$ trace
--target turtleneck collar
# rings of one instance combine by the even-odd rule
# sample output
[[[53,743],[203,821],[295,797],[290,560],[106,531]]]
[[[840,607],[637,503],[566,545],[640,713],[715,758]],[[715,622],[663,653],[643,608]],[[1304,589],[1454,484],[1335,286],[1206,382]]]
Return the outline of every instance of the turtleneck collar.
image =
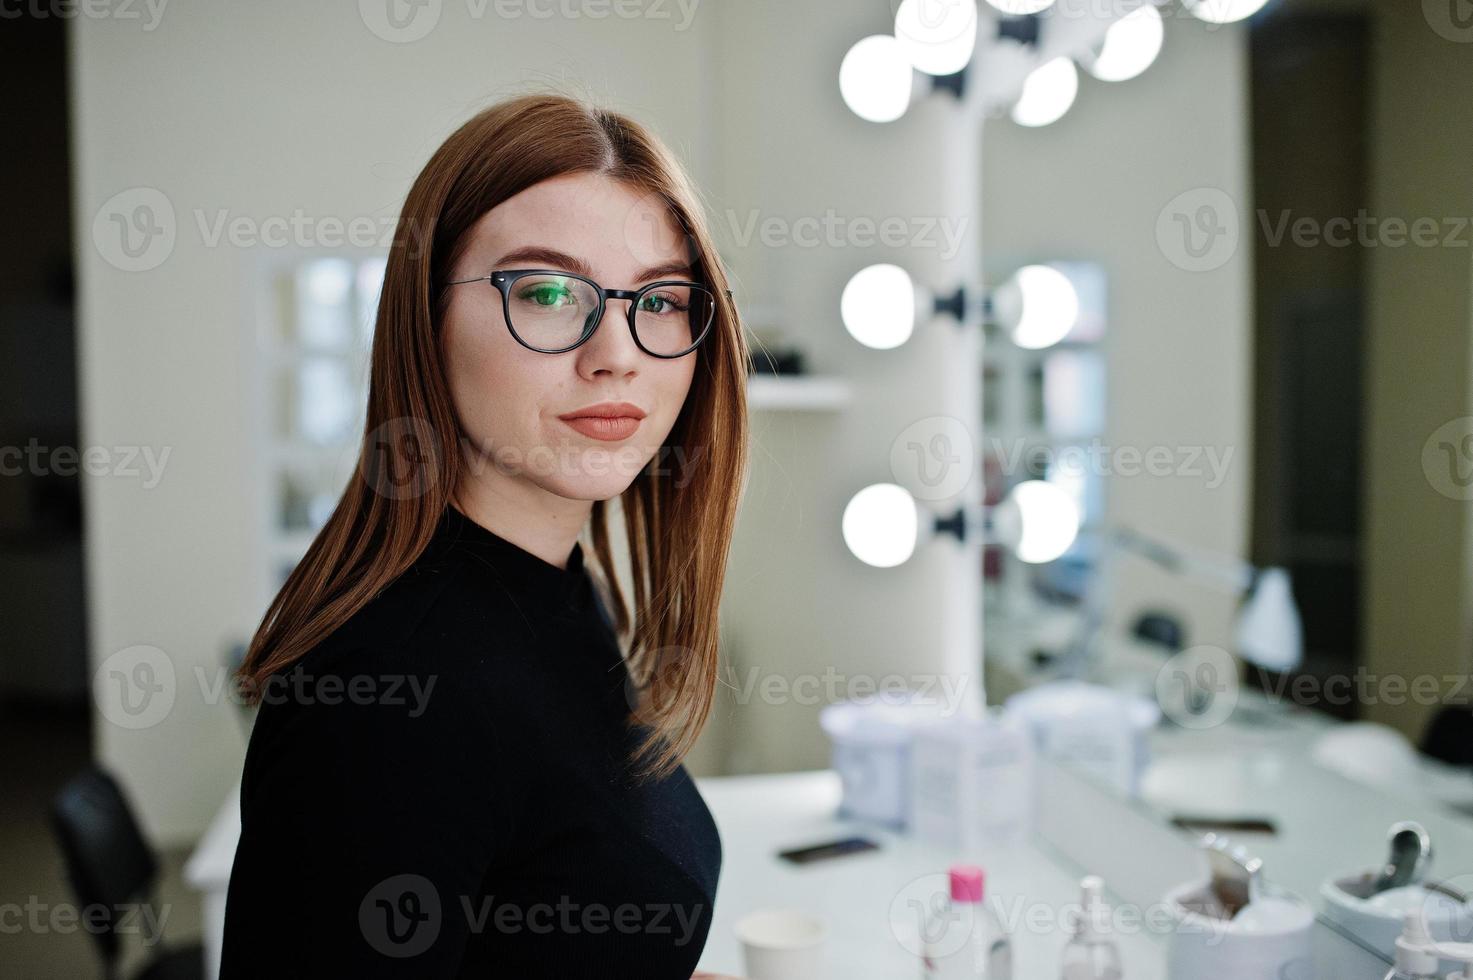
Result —
[[[510,587],[523,594],[544,596],[551,602],[559,603],[574,595],[586,577],[581,543],[575,543],[564,568],[559,568],[477,523],[451,504],[447,504],[435,532],[429,551],[438,553],[450,548],[460,548],[476,554]]]

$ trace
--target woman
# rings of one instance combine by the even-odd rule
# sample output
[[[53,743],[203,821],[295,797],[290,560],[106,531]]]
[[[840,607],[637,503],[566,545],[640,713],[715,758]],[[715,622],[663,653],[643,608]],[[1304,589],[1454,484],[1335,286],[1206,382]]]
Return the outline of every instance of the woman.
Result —
[[[691,184],[667,149],[634,120],[557,95],[529,95],[494,105],[462,126],[437,150],[410,189],[387,265],[374,336],[365,436],[357,476],[263,618],[238,679],[259,707],[242,778],[242,831],[228,891],[222,977],[691,977],[708,933],[722,853],[714,822],[681,762],[708,717],[716,678],[718,600],[746,463],[745,338]],[[610,547],[607,503],[617,497],[626,531],[634,608],[627,608]],[[595,586],[579,539],[586,527],[597,569]]]

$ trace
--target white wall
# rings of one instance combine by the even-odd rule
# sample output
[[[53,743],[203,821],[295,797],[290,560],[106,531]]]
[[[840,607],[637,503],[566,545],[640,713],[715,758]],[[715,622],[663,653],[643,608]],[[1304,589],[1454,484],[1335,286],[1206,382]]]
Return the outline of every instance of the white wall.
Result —
[[[1131,462],[1126,458],[1106,483],[1108,518],[1183,545],[1230,554],[1247,554],[1251,471],[1251,205],[1248,162],[1246,33],[1240,25],[1214,28],[1185,16],[1167,17],[1164,51],[1147,73],[1125,83],[1101,83],[1082,72],[1079,99],[1062,121],[1031,131],[1002,118],[989,127],[984,149],[983,234],[989,280],[997,283],[1020,264],[1061,258],[1102,262],[1109,278],[1107,431],[1104,442],[1111,449],[1166,447],[1185,470],[1187,447],[1211,447],[1220,454],[1232,453],[1222,485],[1212,488],[1208,476],[1118,475]],[[1217,269],[1190,272],[1171,260],[1182,253],[1157,245],[1157,217],[1178,194],[1203,187],[1224,192],[1240,216],[1237,252]],[[1117,609],[1139,610],[1141,603],[1164,604],[1185,614],[1191,642],[1228,646],[1232,601],[1220,592],[1172,577],[1128,555],[1121,560]]]
[[[86,487],[92,664],[139,643],[165,650],[177,676],[175,703],[158,723],[137,730],[97,717],[99,761],[120,773],[138,802],[149,834],[184,841],[201,830],[238,774],[245,742],[228,700],[210,703],[193,671],[215,683],[224,645],[247,636],[262,612],[256,599],[255,478],[248,449],[256,410],[245,367],[254,343],[244,301],[264,249],[205,245],[194,212],[210,220],[220,209],[258,221],[294,213],[343,219],[394,214],[415,173],[442,138],[482,105],[541,81],[589,93],[651,123],[687,161],[707,194],[721,237],[727,207],[789,222],[833,208],[847,218],[941,214],[937,142],[945,123],[936,106],[888,129],[860,123],[841,106],[835,81],[839,59],[854,38],[887,28],[886,5],[701,4],[685,31],[664,20],[497,18],[497,6],[444,2],[434,29],[412,43],[390,43],[367,29],[354,5],[216,2],[169,5],[153,31],[132,20],[81,18],[73,23],[72,56],[83,441],[86,445],[143,446],[170,453],[163,481],[151,489],[123,477],[91,478]],[[838,532],[840,510],[853,489],[889,475],[889,444],[910,421],[936,413],[975,418],[973,373],[939,330],[890,355],[864,351],[844,336],[837,314],[838,291],[851,270],[880,258],[874,248],[770,249],[758,243],[730,250],[740,300],[786,307],[817,368],[853,379],[856,404],[837,416],[760,418],[757,463],[733,561],[726,627],[743,659],[787,680],[834,664],[841,675],[936,672],[944,657],[968,663],[978,651],[951,645],[978,613],[967,577],[976,562],[964,552],[937,548],[898,572],[865,569],[846,554]],[[94,245],[93,220],[107,201],[130,188],[155,188],[173,206],[177,238],[166,260],[148,271],[122,271],[116,250]],[[757,770],[821,764],[827,753],[816,726],[817,705],[757,703],[741,709],[742,727],[711,729],[742,740],[732,761]],[[922,272],[940,260],[923,252],[905,257]],[[701,755],[712,766],[728,756],[722,746]],[[660,7],[679,21],[679,4]]]
[[[865,683],[925,684],[943,668],[958,672],[960,683],[980,686],[978,559],[973,551],[940,541],[897,569],[864,567],[845,550],[839,520],[851,494],[879,481],[915,484],[914,474],[891,471],[891,445],[910,424],[935,415],[980,421],[975,353],[950,325],[922,325],[909,343],[892,351],[869,351],[847,335],[839,316],[839,296],[850,275],[873,262],[897,262],[923,282],[947,282],[962,276],[951,267],[975,261],[979,229],[972,213],[975,185],[954,170],[977,160],[976,127],[958,127],[950,100],[927,100],[894,124],[862,122],[844,106],[837,85],[838,65],[856,39],[892,29],[887,5],[799,4],[765,0],[744,4],[723,22],[721,117],[725,122],[725,200],[742,229],[753,214],[780,230],[832,216],[833,246],[811,247],[780,237],[727,250],[747,294],[780,296],[791,328],[809,349],[813,370],[848,378],[854,389],[853,403],[842,413],[757,415],[758,458],[741,520],[727,595],[736,691],[729,692],[720,714],[732,724],[732,765],[747,772],[826,766],[829,747],[817,728],[821,704],[805,696],[766,698],[746,687],[754,675],[781,691],[866,694]],[[916,235],[927,218],[962,231],[960,255],[951,255],[938,232],[915,248],[872,245],[862,223],[899,219]],[[981,495],[975,480],[964,491]]]

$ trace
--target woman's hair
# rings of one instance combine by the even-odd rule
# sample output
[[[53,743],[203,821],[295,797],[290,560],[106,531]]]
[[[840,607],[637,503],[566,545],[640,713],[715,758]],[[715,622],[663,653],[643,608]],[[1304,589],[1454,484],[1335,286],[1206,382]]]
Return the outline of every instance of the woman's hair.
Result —
[[[611,558],[606,501],[593,502],[590,536],[632,680],[630,724],[643,730],[630,762],[646,761],[640,776],[668,776],[689,751],[709,716],[718,676],[718,610],[733,527],[747,468],[746,340],[696,193],[678,161],[648,129],[620,114],[560,94],[531,94],[496,103],[461,126],[433,154],[408,193],[388,259],[373,338],[366,422],[356,470],[334,511],[265,612],[237,676],[246,699],[255,703],[267,677],[305,655],[403,573],[426,548],[467,464],[439,341],[447,279],[474,223],[496,205],[549,178],[575,173],[605,174],[663,202],[682,233],[696,279],[711,287],[717,301],[714,326],[700,347],[688,396],[665,445],[620,496],[632,577],[633,609],[630,613]]]

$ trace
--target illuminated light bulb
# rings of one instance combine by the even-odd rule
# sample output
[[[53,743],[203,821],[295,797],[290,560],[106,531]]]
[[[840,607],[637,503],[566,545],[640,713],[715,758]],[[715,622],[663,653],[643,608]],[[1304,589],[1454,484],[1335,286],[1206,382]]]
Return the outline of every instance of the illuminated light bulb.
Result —
[[[1041,12],[1054,4],[1055,0],[988,0],[989,4],[1001,12],[1012,15],[1029,15]]]
[[[994,526],[1001,540],[1010,546],[1021,561],[1038,564],[1054,561],[1067,552],[1077,538],[1080,525],[1079,509],[1067,491],[1057,485],[1041,480],[1031,480],[1017,484],[993,513]]]
[[[891,349],[904,343],[913,333],[916,315],[916,290],[910,275],[901,267],[890,264],[875,264],[860,270],[846,284],[841,297],[841,317],[848,332],[860,343],[875,349]]]
[[[1080,309],[1078,294],[1070,279],[1057,269],[1042,265],[1030,265],[1020,269],[992,294],[992,308],[995,321],[1009,331],[1014,343],[1023,348],[1036,350],[1052,346],[1065,338],[1078,322]]]
[[[1265,6],[1268,0],[1182,0],[1190,13],[1204,21],[1216,24],[1226,24],[1243,20],[1255,14]]]
[[[919,514],[912,495],[897,484],[873,484],[857,492],[845,507],[842,519],[842,532],[847,547],[859,560],[876,567],[894,567],[910,559],[918,540]]]
[[[969,62],[975,49],[978,15],[976,0],[902,0],[895,17],[895,35],[910,63],[918,70],[936,76],[949,75],[961,71]]]
[[[1022,92],[1011,113],[1011,118],[1021,126],[1035,127],[1051,124],[1063,116],[1073,104],[1078,92],[1078,73],[1072,61],[1066,57],[1058,57],[1033,70],[1024,81]]]
[[[861,39],[852,46],[841,62],[839,80],[841,94],[847,106],[858,116],[871,122],[888,122],[900,118],[908,108],[914,83],[913,69],[899,41],[891,35],[873,35]]]
[[[1083,66],[1097,79],[1112,82],[1124,81],[1139,76],[1155,61],[1162,47],[1164,38],[1164,26],[1160,12],[1154,4],[1149,2],[1114,23],[1108,28],[1100,51]]]

